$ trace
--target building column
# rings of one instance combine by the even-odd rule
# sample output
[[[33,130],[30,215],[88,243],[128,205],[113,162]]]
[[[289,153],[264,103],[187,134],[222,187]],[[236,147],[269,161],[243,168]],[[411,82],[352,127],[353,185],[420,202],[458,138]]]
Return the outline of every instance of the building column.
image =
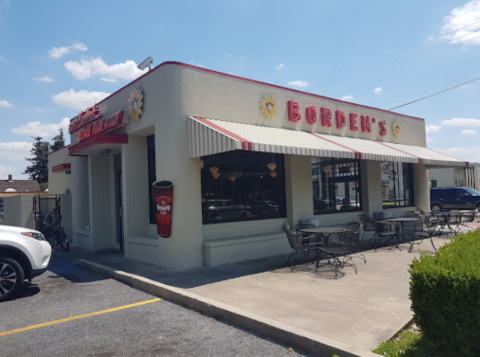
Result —
[[[285,155],[285,181],[287,218],[290,225],[296,225],[300,219],[305,219],[314,218],[313,195],[312,180],[311,157],[305,156]]]
[[[426,165],[420,164],[413,164],[413,175],[414,195],[415,207],[423,210],[427,212],[430,211],[430,184],[428,172]]]
[[[80,156],[71,156],[71,169],[72,173],[71,178],[72,214],[72,229],[73,245],[88,249],[92,249],[92,244],[90,232],[90,211],[89,173],[88,157]]]
[[[361,172],[361,183],[362,205],[363,213],[370,217],[374,217],[374,212],[379,212],[383,211],[382,193],[381,167],[380,162],[376,161],[361,160],[360,164]]]

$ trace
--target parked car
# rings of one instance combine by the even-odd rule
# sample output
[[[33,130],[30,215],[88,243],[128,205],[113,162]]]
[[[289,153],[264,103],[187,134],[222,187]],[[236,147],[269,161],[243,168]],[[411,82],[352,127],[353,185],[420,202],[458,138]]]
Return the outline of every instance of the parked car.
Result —
[[[273,217],[278,215],[279,210],[279,206],[272,201],[255,201],[248,203],[251,208],[251,213],[260,217]]]
[[[248,218],[252,216],[251,211],[251,207],[243,205],[235,204],[229,199],[218,199],[214,200],[210,200],[202,202],[206,206],[207,214],[207,220],[212,221],[225,221],[242,220]]]
[[[8,300],[14,298],[18,293],[25,279],[30,280],[43,273],[47,270],[50,262],[51,252],[51,247],[42,234],[38,231],[21,227],[7,226],[2,225],[0,228],[0,301]]]
[[[438,211],[444,209],[473,209],[477,208],[480,209],[480,192],[474,189],[467,187],[439,187],[430,189],[430,205],[431,211]]]

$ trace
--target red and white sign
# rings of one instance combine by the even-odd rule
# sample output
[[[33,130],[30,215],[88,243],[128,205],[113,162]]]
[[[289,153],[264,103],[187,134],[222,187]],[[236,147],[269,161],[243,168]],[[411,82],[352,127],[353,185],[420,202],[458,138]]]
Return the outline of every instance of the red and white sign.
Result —
[[[318,112],[320,113],[320,125],[326,127],[332,127],[333,114],[330,108],[326,107],[320,107],[319,112],[315,106],[308,106],[305,110],[306,121],[311,125],[316,124],[318,120]],[[350,112],[348,115],[348,122],[350,131],[356,132],[357,131],[366,132],[370,133],[372,130],[372,124],[376,123],[377,119],[369,116],[361,115],[359,119],[358,113]],[[287,101],[288,116],[288,120],[292,122],[296,122],[300,121],[302,117],[299,103],[293,100]],[[337,129],[341,129],[347,126],[347,118],[346,113],[340,110],[335,110],[335,124]],[[385,136],[387,133],[386,120],[378,120],[378,132],[380,136]]]
[[[124,122],[124,111],[119,111],[106,118],[98,120],[88,125],[83,127],[79,132],[77,141],[80,142],[94,136],[111,131],[118,128],[123,126]]]
[[[88,108],[84,111],[80,112],[71,122],[69,126],[69,135],[74,133],[93,122],[102,118],[100,111],[97,105]]]

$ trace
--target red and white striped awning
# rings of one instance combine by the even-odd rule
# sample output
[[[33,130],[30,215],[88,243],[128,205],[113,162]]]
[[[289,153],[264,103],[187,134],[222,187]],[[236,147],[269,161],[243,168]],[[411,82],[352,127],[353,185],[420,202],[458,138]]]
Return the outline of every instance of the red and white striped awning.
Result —
[[[468,166],[469,163],[431,149],[400,144],[322,134],[278,128],[269,127],[196,117],[188,117],[190,144],[190,158],[215,154],[228,151],[239,150],[274,153],[320,157],[351,158],[379,161],[387,161],[411,163],[421,163],[433,166]]]

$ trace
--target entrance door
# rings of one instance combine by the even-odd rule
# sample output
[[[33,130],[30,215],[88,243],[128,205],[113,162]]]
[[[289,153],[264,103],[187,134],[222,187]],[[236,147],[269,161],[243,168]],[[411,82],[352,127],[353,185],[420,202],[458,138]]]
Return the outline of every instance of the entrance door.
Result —
[[[117,242],[121,251],[123,251],[124,247],[123,221],[123,210],[122,187],[122,171],[121,154],[116,154],[114,157],[115,184],[116,208],[116,220]]]

